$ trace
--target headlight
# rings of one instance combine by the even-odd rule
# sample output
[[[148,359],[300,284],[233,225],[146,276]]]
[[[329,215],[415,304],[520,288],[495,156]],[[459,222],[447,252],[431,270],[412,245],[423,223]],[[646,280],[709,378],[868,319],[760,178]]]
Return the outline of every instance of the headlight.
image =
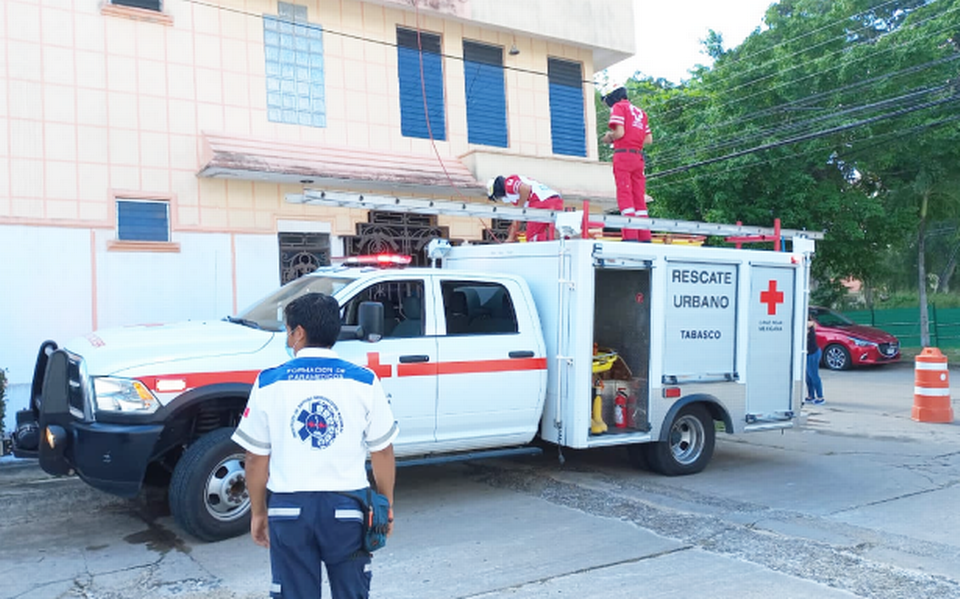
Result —
[[[851,341],[858,347],[864,347],[877,346],[876,343],[851,337]]]
[[[102,411],[109,411],[133,413],[154,413],[159,407],[159,401],[144,384],[137,380],[111,377],[96,377],[93,379],[97,410]]]

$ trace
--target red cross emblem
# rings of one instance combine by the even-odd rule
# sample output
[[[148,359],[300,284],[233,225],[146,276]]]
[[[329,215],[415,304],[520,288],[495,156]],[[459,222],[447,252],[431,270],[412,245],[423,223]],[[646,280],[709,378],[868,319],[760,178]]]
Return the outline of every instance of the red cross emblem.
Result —
[[[770,280],[768,283],[768,290],[760,292],[760,302],[767,304],[767,311],[768,315],[775,315],[777,310],[777,305],[784,302],[784,296],[783,292],[777,290],[777,280]]]
[[[380,365],[379,352],[367,352],[367,367],[373,371],[380,379],[392,377],[392,367],[390,364]]]

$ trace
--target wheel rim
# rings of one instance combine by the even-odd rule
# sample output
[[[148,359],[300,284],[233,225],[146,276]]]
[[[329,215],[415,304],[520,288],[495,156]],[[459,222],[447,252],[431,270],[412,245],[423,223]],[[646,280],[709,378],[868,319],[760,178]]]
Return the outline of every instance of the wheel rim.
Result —
[[[204,504],[209,514],[216,519],[222,521],[231,521],[241,517],[246,513],[250,505],[250,501],[245,482],[244,462],[245,454],[238,453],[228,456],[219,462],[216,467],[211,470],[205,489]]]
[[[682,465],[689,465],[695,462],[700,456],[704,448],[706,433],[700,420],[693,415],[683,415],[675,421],[671,428],[670,439],[670,446],[674,459]]]
[[[830,347],[827,352],[826,362],[831,369],[841,369],[845,366],[846,360],[843,349],[836,347]]]

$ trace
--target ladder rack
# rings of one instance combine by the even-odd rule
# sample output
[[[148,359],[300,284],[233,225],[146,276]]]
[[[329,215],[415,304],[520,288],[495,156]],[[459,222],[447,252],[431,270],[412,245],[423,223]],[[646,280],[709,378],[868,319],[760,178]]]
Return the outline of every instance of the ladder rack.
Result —
[[[305,189],[303,194],[288,194],[285,199],[289,203],[411,213],[486,218],[516,221],[556,223],[558,215],[570,214],[562,211],[525,208],[492,203],[395,197],[391,196],[362,194],[357,192],[337,191],[325,191]],[[620,229],[626,228],[675,233],[715,236],[768,236],[772,239],[776,232],[774,228],[655,218],[628,217],[593,213],[588,215],[591,226]],[[818,240],[824,237],[823,232],[790,229],[780,229],[780,237],[790,239],[797,237]]]

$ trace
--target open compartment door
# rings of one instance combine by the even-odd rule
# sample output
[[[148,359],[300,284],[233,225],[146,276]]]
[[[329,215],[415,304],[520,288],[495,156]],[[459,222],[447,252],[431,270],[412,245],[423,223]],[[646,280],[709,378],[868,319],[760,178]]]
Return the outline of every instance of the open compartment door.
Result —
[[[751,293],[749,301],[747,367],[746,417],[747,425],[765,422],[786,420],[792,417],[794,329],[795,268],[752,265],[751,270]]]

